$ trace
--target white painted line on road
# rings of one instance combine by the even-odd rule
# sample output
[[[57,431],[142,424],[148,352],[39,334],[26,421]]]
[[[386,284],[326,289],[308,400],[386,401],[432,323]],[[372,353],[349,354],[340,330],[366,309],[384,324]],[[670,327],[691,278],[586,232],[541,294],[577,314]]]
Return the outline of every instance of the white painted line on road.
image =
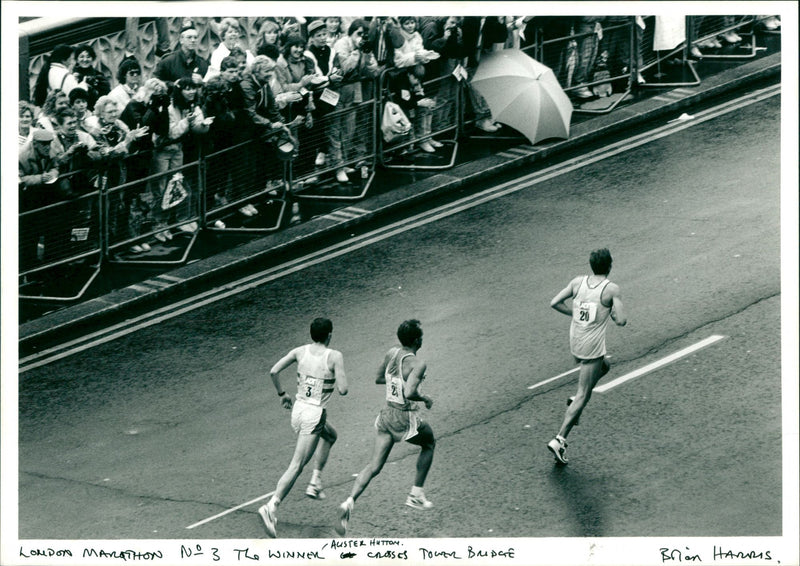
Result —
[[[675,361],[721,340],[726,336],[718,335],[713,335],[694,344],[631,372],[600,386],[594,388],[592,392],[603,393],[623,383],[658,369]]]
[[[275,491],[271,492],[227,510],[208,518],[186,527],[187,530],[191,529],[209,522],[255,503],[272,496]]]
[[[543,381],[527,387],[530,390],[537,388],[551,382],[559,379],[566,376],[579,371],[580,367],[579,366],[572,369],[555,376],[547,379]]]

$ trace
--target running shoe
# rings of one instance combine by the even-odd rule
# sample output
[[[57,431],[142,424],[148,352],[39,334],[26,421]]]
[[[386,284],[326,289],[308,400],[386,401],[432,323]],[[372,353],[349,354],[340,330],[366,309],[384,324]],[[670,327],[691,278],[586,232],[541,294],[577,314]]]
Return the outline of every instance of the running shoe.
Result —
[[[413,508],[423,510],[429,509],[433,507],[433,503],[425,498],[424,493],[419,496],[416,496],[409,494],[406,501],[406,505]]]
[[[350,518],[350,515],[353,507],[352,503],[348,500],[339,505],[339,519],[335,526],[335,531],[341,536],[345,536]]]
[[[267,503],[259,508],[258,512],[261,517],[268,535],[273,538],[277,538],[276,529],[276,521],[273,508]]]
[[[568,461],[565,455],[565,450],[567,446],[566,441],[562,441],[557,438],[553,438],[547,445],[548,449],[553,453],[557,462],[561,464],[567,464]]]
[[[306,489],[305,494],[312,499],[316,499],[321,500],[326,498],[326,496],[321,485],[312,483],[309,483]]]

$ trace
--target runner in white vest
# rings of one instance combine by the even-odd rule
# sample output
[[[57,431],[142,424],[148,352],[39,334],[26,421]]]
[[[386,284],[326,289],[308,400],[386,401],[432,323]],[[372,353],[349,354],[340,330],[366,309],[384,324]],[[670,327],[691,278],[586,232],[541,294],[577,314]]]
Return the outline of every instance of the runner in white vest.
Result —
[[[295,348],[277,362],[269,373],[283,405],[287,409],[292,408],[291,424],[298,437],[291,463],[278,482],[275,492],[269,502],[258,509],[268,534],[276,538],[276,508],[289,492],[311,457],[315,456],[314,469],[311,480],[305,494],[314,499],[325,499],[321,482],[321,472],[327,461],[330,450],[337,438],[336,430],[326,421],[325,407],[336,387],[340,395],[347,395],[348,389],[341,352],[328,348],[332,332],[332,322],[325,318],[317,318],[312,322],[310,330],[313,343]],[[279,373],[297,361],[297,392],[293,403],[280,384]]]
[[[406,500],[406,505],[416,509],[430,509],[434,505],[425,497],[423,486],[432,462],[435,445],[434,435],[430,425],[420,419],[418,402],[422,402],[428,410],[432,407],[433,400],[419,391],[419,387],[425,376],[427,364],[415,355],[422,344],[422,330],[419,321],[412,319],[403,322],[396,332],[402,347],[393,347],[386,354],[378,372],[376,383],[386,385],[386,402],[375,422],[377,435],[372,460],[358,475],[349,498],[339,506],[339,518],[335,526],[338,535],[345,535],[354,503],[374,477],[379,474],[396,442],[405,441],[422,447],[417,461],[415,481]]]
[[[547,445],[559,464],[567,464],[565,450],[567,446],[566,437],[577,422],[599,379],[609,371],[610,367],[606,359],[605,335],[609,317],[619,326],[624,326],[627,322],[619,287],[607,279],[612,265],[612,258],[608,249],[604,248],[590,252],[590,265],[594,274],[575,278],[551,300],[550,307],[571,317],[570,336],[570,350],[580,366],[578,390],[568,405],[559,433]],[[565,303],[572,298],[571,306]]]

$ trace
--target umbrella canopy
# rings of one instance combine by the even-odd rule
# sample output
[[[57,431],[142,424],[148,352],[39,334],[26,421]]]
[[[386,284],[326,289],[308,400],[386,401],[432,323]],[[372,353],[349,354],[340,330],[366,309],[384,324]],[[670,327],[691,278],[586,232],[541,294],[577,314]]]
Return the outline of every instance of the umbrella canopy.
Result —
[[[533,59],[519,49],[505,49],[482,56],[479,66],[470,84],[486,99],[495,121],[508,125],[523,134],[533,144],[548,138],[568,138],[570,122],[573,109],[572,104],[550,68]]]

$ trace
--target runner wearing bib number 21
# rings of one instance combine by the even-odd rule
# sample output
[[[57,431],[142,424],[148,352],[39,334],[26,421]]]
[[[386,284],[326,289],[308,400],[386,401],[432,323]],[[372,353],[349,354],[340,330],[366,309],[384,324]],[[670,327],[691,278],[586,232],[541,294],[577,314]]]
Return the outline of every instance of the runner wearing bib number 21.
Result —
[[[406,505],[416,509],[430,509],[433,505],[424,495],[423,486],[432,463],[435,441],[432,428],[418,417],[418,402],[422,402],[428,410],[432,407],[433,400],[419,391],[419,387],[426,374],[427,364],[415,355],[422,345],[422,329],[418,320],[411,319],[403,322],[396,332],[402,346],[392,348],[387,352],[379,368],[376,380],[376,384],[386,384],[386,403],[375,421],[376,439],[372,460],[358,475],[349,498],[339,506],[339,518],[334,528],[341,537],[345,535],[354,503],[374,477],[379,474],[396,442],[404,441],[420,446],[421,450],[417,461],[415,481],[406,500]]]
[[[330,450],[337,438],[336,430],[326,421],[325,407],[336,387],[340,395],[347,395],[348,389],[341,352],[328,348],[332,332],[332,322],[325,318],[317,318],[312,322],[310,330],[313,343],[295,348],[277,362],[269,373],[284,408],[292,409],[291,424],[298,437],[291,463],[278,482],[275,492],[269,502],[258,510],[269,536],[276,537],[276,509],[288,493],[313,454],[315,461],[311,480],[305,494],[314,499],[325,499],[321,483],[321,472],[327,461]],[[294,403],[280,385],[279,373],[297,361],[297,392]]]
[[[623,327],[627,322],[619,287],[607,279],[612,265],[612,258],[608,249],[604,248],[590,252],[590,265],[594,274],[575,278],[550,301],[551,308],[571,317],[570,336],[570,350],[580,366],[578,390],[575,396],[570,399],[561,427],[556,437],[547,444],[548,448],[554,455],[558,463],[567,464],[565,450],[567,446],[566,438],[573,426],[575,426],[599,379],[609,371],[610,367],[606,359],[605,334],[609,319]],[[571,306],[565,303],[572,298]]]

